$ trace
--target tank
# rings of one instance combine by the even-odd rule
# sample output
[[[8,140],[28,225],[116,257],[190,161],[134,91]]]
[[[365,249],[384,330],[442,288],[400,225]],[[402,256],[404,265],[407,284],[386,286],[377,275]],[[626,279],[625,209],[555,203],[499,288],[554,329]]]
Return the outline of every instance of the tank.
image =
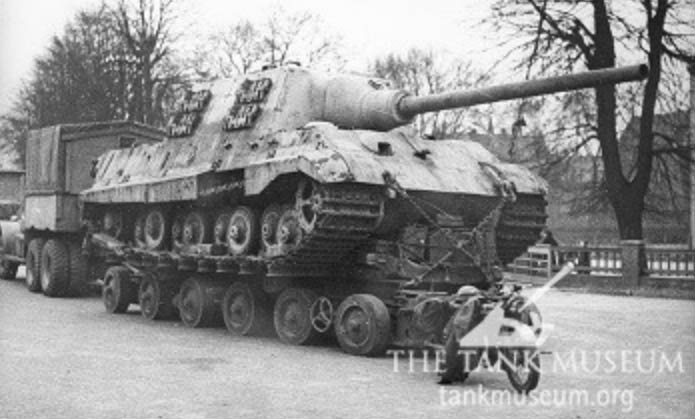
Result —
[[[279,337],[288,343],[306,343],[312,334],[333,329],[342,347],[350,353],[372,354],[384,349],[387,341],[421,341],[429,336],[412,319],[414,303],[430,293],[451,294],[465,284],[485,289],[500,279],[500,269],[536,241],[546,222],[546,182],[523,166],[500,161],[478,143],[459,139],[428,140],[413,135],[407,124],[422,113],[642,79],[646,76],[646,65],[600,70],[540,80],[418,97],[390,87],[388,81],[359,75],[325,74],[291,65],[197,85],[182,98],[167,128],[168,138],[163,142],[105,152],[93,165],[94,184],[80,195],[91,235],[104,247],[120,250],[113,264],[124,263],[140,286],[138,297],[171,294],[185,324],[203,324],[207,305],[221,304],[225,323],[231,331],[246,334],[259,320],[262,305],[266,304]],[[398,325],[387,340],[362,321],[353,308]],[[113,291],[118,275],[107,271],[105,289]],[[147,289],[169,287],[172,283],[177,292],[147,294]],[[212,303],[201,289],[214,289]]]

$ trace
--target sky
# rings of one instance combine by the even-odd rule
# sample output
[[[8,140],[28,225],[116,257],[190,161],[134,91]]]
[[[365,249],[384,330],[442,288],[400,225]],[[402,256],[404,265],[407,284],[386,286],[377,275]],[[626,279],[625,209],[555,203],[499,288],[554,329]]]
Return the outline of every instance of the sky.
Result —
[[[342,37],[347,58],[353,62],[349,67],[355,69],[366,68],[366,63],[377,56],[392,52],[403,52],[412,47],[440,50],[449,55],[476,55],[489,44],[476,24],[487,15],[492,0],[284,0],[282,5],[289,10],[307,10],[320,15],[328,27]],[[59,35],[68,21],[80,10],[98,5],[101,0],[0,0],[0,113],[7,111],[23,80],[29,77],[34,59],[42,53],[54,35]],[[189,30],[202,35],[243,18],[259,22],[278,4],[278,0],[183,0]]]

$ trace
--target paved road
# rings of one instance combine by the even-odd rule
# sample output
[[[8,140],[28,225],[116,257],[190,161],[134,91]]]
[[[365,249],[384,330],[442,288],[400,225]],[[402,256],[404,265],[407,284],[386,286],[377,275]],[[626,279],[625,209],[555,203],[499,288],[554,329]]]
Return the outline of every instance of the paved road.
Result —
[[[474,373],[465,385],[437,386],[434,373],[422,372],[423,364],[418,356],[411,373],[407,359],[399,363],[395,373],[393,357],[371,359],[348,356],[331,346],[288,347],[273,339],[232,337],[220,329],[187,329],[177,322],[147,322],[133,309],[127,315],[107,315],[98,298],[74,299],[51,299],[26,292],[21,282],[0,281],[0,418],[68,418],[72,419],[127,418],[229,418],[258,417],[293,418],[367,418],[372,417],[411,418],[479,417],[594,418],[634,417],[638,418],[695,417],[695,302],[686,301],[603,296],[552,291],[539,303],[546,321],[555,325],[546,347],[553,353],[543,355],[544,374],[538,390],[528,399],[513,398],[504,374],[492,371]],[[572,353],[577,357],[574,372],[570,361]],[[657,360],[651,368],[650,353],[657,354]]]

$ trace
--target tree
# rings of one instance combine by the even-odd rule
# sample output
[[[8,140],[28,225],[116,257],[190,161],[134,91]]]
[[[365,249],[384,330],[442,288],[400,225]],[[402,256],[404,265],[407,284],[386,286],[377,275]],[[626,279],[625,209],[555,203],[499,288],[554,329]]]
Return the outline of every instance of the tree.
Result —
[[[511,29],[516,32],[517,48],[525,53],[524,65],[530,74],[544,74],[569,71],[583,65],[591,70],[616,66],[618,52],[629,58],[645,54],[650,68],[650,73],[640,93],[639,120],[639,138],[635,151],[634,170],[626,166],[626,157],[621,155],[618,139],[619,96],[614,86],[605,86],[594,89],[594,108],[581,111],[573,123],[575,132],[583,136],[582,142],[574,147],[578,149],[594,140],[599,143],[606,193],[615,214],[621,239],[643,239],[642,221],[654,160],[654,118],[660,97],[659,88],[665,72],[676,71],[683,65],[678,64],[693,54],[687,47],[693,35],[688,16],[694,5],[692,0],[627,0],[608,2],[604,0],[530,0],[523,2],[512,0],[499,0],[493,7],[493,19],[499,29]],[[587,92],[578,92],[569,96],[564,108],[575,112],[589,103],[581,98]],[[638,11],[642,21],[633,19],[630,11]],[[673,146],[671,151],[676,151],[680,146]]]
[[[263,24],[257,24],[244,20],[234,23],[226,29],[212,35],[208,41],[199,47],[195,59],[199,76],[203,78],[228,77],[246,73],[263,65],[278,66],[292,61],[320,69],[340,69],[344,63],[340,53],[340,40],[338,36],[330,32],[318,15],[304,11],[289,11],[279,5],[267,18]]]
[[[177,79],[176,74],[171,72],[166,59],[172,54],[172,43],[178,38],[173,29],[173,22],[175,18],[175,0],[139,0],[135,1],[121,0],[112,11],[118,33],[123,41],[125,54],[116,56],[117,60],[135,64],[136,69],[133,81],[133,98],[129,112],[132,119],[143,123],[162,124],[165,120],[162,116],[163,110],[161,106],[162,100],[171,86]]]
[[[20,91],[14,114],[14,119],[25,119],[28,126],[35,127],[59,123],[70,123],[111,119],[118,119],[126,115],[120,104],[126,97],[118,84],[116,76],[109,59],[118,48],[118,38],[111,25],[110,17],[103,6],[91,11],[85,11],[78,13],[72,22],[67,25],[63,34],[53,38],[45,54],[36,60],[32,76]]]
[[[379,77],[392,81],[397,88],[403,89],[415,95],[421,95],[439,93],[450,90],[459,90],[468,89],[486,84],[489,80],[489,76],[476,70],[470,61],[456,61],[447,65],[442,62],[442,58],[432,51],[428,51],[412,48],[403,56],[396,54],[389,54],[375,60],[370,66],[370,72]],[[415,123],[416,129],[420,135],[437,138],[454,137],[472,131],[483,131],[490,122],[490,115],[489,108],[475,107],[477,108],[461,109],[424,114],[417,117]]]

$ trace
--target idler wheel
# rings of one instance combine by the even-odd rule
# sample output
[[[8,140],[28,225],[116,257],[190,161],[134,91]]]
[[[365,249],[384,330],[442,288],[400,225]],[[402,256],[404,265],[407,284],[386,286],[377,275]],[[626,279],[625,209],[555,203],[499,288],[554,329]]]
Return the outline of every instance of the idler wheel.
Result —
[[[287,288],[277,298],[274,308],[274,324],[276,332],[281,341],[294,345],[301,345],[309,343],[318,335],[312,324],[311,311],[313,303],[318,297],[314,292],[308,289],[298,288]]]
[[[270,249],[277,245],[276,232],[277,232],[278,222],[282,213],[282,207],[277,204],[272,204],[264,210],[261,219],[261,240],[264,253],[268,254]]]
[[[166,244],[166,240],[170,231],[170,225],[164,210],[160,208],[150,209],[145,217],[144,234],[146,248],[154,250],[160,250],[164,248]]]
[[[387,308],[383,301],[371,294],[353,294],[347,298],[339,305],[334,325],[337,339],[342,349],[346,352],[354,355],[371,356],[377,356],[384,353],[390,341],[391,335],[390,316]]]
[[[303,236],[303,232],[300,226],[296,211],[293,207],[286,206],[288,207],[284,207],[279,218],[276,233],[276,241],[281,249],[281,253],[285,254],[294,249],[302,240]]]
[[[157,276],[151,273],[147,273],[141,278],[138,293],[138,299],[142,316],[149,320],[167,319],[172,318],[175,311],[172,301],[175,289],[170,284],[166,284],[158,280]]]
[[[127,268],[120,266],[111,266],[105,273],[102,291],[102,300],[108,313],[122,313],[126,312],[130,304],[137,302],[137,288],[134,283],[130,281],[130,272]]]
[[[302,179],[299,183],[298,188],[296,193],[295,208],[300,227],[306,232],[312,232],[318,217],[318,213],[323,205],[323,197],[317,183],[313,181]]]
[[[229,251],[232,255],[244,255],[252,253],[255,249],[258,242],[259,231],[257,216],[251,208],[244,206],[240,206],[235,209],[230,217],[227,230],[227,244]]]
[[[202,211],[191,211],[186,217],[183,223],[182,240],[183,244],[187,246],[199,245],[209,241],[210,231],[211,230],[208,218]]]
[[[116,239],[120,239],[123,231],[123,216],[121,213],[113,211],[108,211],[104,213],[102,221],[103,227],[103,232]]]
[[[182,321],[187,327],[202,327],[211,326],[222,323],[222,314],[218,306],[225,288],[220,284],[204,278],[194,278],[188,279],[181,284],[178,299],[179,314]]]
[[[235,282],[226,290],[222,303],[222,311],[225,325],[231,333],[241,335],[258,334],[266,330],[270,324],[270,304],[267,297],[261,290],[254,288],[243,282]]]
[[[227,245],[227,231],[229,223],[230,218],[232,214],[232,209],[227,208],[220,211],[215,219],[213,227],[213,243],[219,245]]]

